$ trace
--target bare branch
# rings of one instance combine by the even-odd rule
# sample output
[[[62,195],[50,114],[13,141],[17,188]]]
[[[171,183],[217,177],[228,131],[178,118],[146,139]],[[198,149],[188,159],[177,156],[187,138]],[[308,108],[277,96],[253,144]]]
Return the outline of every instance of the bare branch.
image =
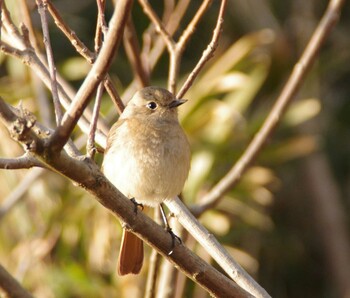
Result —
[[[268,293],[252,278],[248,274],[230,255],[220,244],[213,235],[208,232],[203,226],[199,224],[195,217],[191,213],[184,205],[179,198],[176,197],[165,201],[166,205],[184,227],[205,249],[222,268],[238,285],[255,297],[270,297]]]
[[[165,44],[162,37],[158,36],[154,42],[154,46],[151,48],[150,44],[152,40],[152,34],[153,30],[151,30],[153,26],[144,32],[143,37],[143,44],[142,57],[148,57],[143,61],[146,62],[147,60],[147,68],[151,70],[153,69],[161,56],[165,48]],[[165,10],[163,18],[163,24],[167,21],[166,25],[166,29],[171,37],[179,26],[180,22],[185,14],[188,6],[190,2],[189,0],[179,0],[177,3],[175,8],[169,16],[167,16],[167,11]]]
[[[304,81],[305,76],[312,65],[324,41],[329,35],[332,29],[336,23],[339,17],[341,9],[345,1],[341,0],[331,0],[322,18],[314,32],[301,57],[294,67],[293,71],[288,80],[281,93],[262,126],[240,158],[232,168],[202,199],[200,205],[191,210],[198,216],[200,214],[216,205],[225,193],[234,187],[239,181],[243,174],[261,150],[263,146],[278,124],[290,102],[291,102],[300,86]]]
[[[37,76],[39,77],[48,88],[50,88],[50,78],[49,73],[47,69],[40,59],[32,49],[19,50],[19,49],[13,47],[2,41],[0,43],[0,50],[5,54],[10,55],[19,59],[25,64],[32,68]],[[71,101],[70,97],[67,93],[65,89],[59,83],[58,88],[60,97],[63,101],[63,103],[67,108]],[[79,119],[79,124],[82,129],[85,133],[88,133],[90,125],[88,121],[84,116]],[[101,146],[105,146],[106,136],[99,131],[96,136],[96,140]],[[109,86],[109,88],[113,88],[113,86]]]
[[[96,151],[95,142],[95,135],[100,108],[104,87],[102,82],[101,82],[98,87],[97,89],[95,102],[92,120],[91,118],[90,131],[88,136],[87,149],[87,156],[93,159]]]
[[[38,76],[46,86],[50,89],[51,85],[50,75],[44,57],[31,46],[31,42],[29,40],[33,34],[30,29],[27,37],[27,33],[23,32],[23,36],[14,24],[4,3],[3,2],[2,11],[4,17],[5,15],[3,24],[5,29],[5,34],[3,35],[3,39],[0,44],[0,49],[6,54],[11,55],[21,60],[25,64],[32,68],[34,74]],[[66,108],[68,108],[71,102],[71,98],[75,96],[75,93],[69,85],[57,73],[58,83],[58,89],[59,95],[62,105]],[[84,113],[87,117],[84,116],[79,119],[79,125],[85,133],[88,133],[89,125],[87,118],[92,117],[88,108]],[[99,131],[97,132],[96,139],[101,146],[105,147],[105,135],[108,131],[102,121],[99,121],[99,126],[104,132],[104,134]],[[13,46],[10,46],[3,41],[6,40]],[[109,86],[108,90],[115,91],[116,90]],[[22,30],[26,29],[26,27],[22,26]],[[34,44],[36,46],[36,39]],[[123,106],[121,102],[120,106]]]
[[[216,26],[214,30],[212,39],[207,48],[203,53],[203,54],[199,61],[182,86],[180,90],[177,94],[177,98],[182,98],[189,88],[190,88],[198,74],[210,58],[213,57],[215,51],[218,45],[218,41],[221,34],[223,22],[223,18],[226,6],[227,1],[226,0],[222,0]]]
[[[26,153],[22,156],[17,158],[0,158],[0,169],[28,169],[34,167],[43,167],[43,164],[34,156],[30,154]]]
[[[92,94],[95,90],[98,84],[106,74],[111,63],[116,49],[122,36],[123,31],[131,6],[132,1],[128,0],[123,0],[117,2],[110,24],[110,27],[107,36],[100,53],[93,66],[83,83],[69,108],[64,115],[60,126],[57,128],[50,141],[53,150],[59,152],[66,142],[88,103]]]
[[[196,26],[209,6],[212,1],[208,0],[203,2],[196,14],[176,44],[167,30],[150,5],[147,0],[138,0],[145,13],[156,27],[156,31],[160,33],[167,47],[170,57],[168,84],[168,88],[172,93],[176,93],[176,84],[179,71],[182,54],[189,39],[194,32]],[[218,40],[222,29],[223,17],[225,11],[227,0],[222,0],[217,23],[212,40],[208,46],[194,70],[191,74],[178,94],[178,96],[182,97],[192,84],[197,75],[204,65],[212,56],[218,44]]]
[[[146,70],[141,60],[141,55],[139,46],[134,25],[130,17],[126,24],[124,35],[124,47],[134,73],[134,76],[140,88],[145,87],[149,85],[149,74]]]
[[[145,298],[152,298],[156,297],[157,282],[159,274],[159,269],[161,261],[161,257],[155,249],[152,249],[151,256],[150,254],[149,261],[149,265],[146,284],[145,294]],[[155,208],[154,217],[155,222],[159,224],[161,224],[162,220],[161,218],[160,209],[159,208]]]
[[[28,189],[39,176],[44,173],[44,169],[38,168],[31,170],[11,192],[6,198],[4,198],[0,207],[0,221],[18,202],[22,199],[24,195],[28,190]]]
[[[163,24],[162,22],[152,8],[147,0],[139,0],[139,2],[145,14],[149,17],[151,21],[155,26],[156,30],[163,38],[169,50],[175,48],[175,43]]]
[[[200,7],[191,21],[183,32],[179,39],[179,40],[176,46],[177,46],[178,50],[182,52],[183,51],[186,44],[195,31],[196,27],[206,11],[211,4],[213,0],[207,0],[203,1]]]
[[[93,64],[96,58],[96,54],[90,51],[86,46],[77,36],[75,32],[71,30],[67,24],[66,24],[61,16],[50,0],[45,0],[47,3],[48,9],[55,22],[56,25],[69,40],[79,54],[85,58],[90,64]],[[123,111],[124,107],[123,103],[108,73],[104,82],[106,90],[110,96],[119,114]]]
[[[105,13],[104,15],[105,7],[105,0],[97,0],[96,3],[97,3],[98,11],[97,24],[96,29],[94,42],[95,46],[95,53],[99,53],[100,50],[103,42],[103,35],[106,35],[108,28],[105,19]]]
[[[47,59],[49,70],[51,82],[51,90],[52,94],[57,125],[59,125],[62,119],[63,114],[58,94],[58,91],[56,75],[56,69],[52,50],[51,45],[50,36],[48,26],[48,22],[46,13],[47,9],[46,5],[44,5],[43,0],[36,0],[37,5],[41,20],[43,33],[43,38],[46,51]]]
[[[12,277],[10,273],[8,273],[4,267],[0,264],[0,288],[9,296],[7,297],[16,298],[33,298],[33,296],[19,284],[17,280]]]

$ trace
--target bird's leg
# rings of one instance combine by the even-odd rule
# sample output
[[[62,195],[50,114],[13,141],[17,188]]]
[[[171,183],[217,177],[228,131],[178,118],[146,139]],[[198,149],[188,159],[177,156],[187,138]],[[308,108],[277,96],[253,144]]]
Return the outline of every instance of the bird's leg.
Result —
[[[131,201],[134,205],[134,211],[136,215],[138,211],[138,207],[140,207],[143,212],[144,207],[143,204],[139,203],[134,199],[136,198],[132,198],[130,199]]]
[[[162,204],[159,205],[161,214],[163,220],[164,226],[167,232],[171,235],[172,239],[172,246],[170,252],[167,254],[170,255],[173,253],[175,246],[175,240],[178,240],[181,245],[182,241],[181,238],[174,233],[169,225],[168,221],[163,208]]]

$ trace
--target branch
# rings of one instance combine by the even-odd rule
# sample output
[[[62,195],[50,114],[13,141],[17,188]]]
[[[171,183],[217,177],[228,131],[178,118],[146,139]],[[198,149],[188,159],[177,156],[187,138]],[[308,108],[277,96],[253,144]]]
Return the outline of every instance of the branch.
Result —
[[[33,296],[19,284],[17,280],[12,277],[0,263],[0,287],[5,293],[8,297],[15,298],[33,298]]]
[[[43,167],[44,165],[34,156],[30,154],[26,153],[22,156],[17,158],[0,158],[0,169],[7,169],[5,170],[14,169],[28,169],[34,167]]]
[[[152,39],[151,36],[151,28],[147,29],[143,36],[143,45],[142,56],[147,58],[147,63],[148,69],[152,70],[155,66],[162,54],[165,48],[165,44],[163,40],[160,36],[154,41],[154,46],[150,50],[150,44]],[[172,36],[175,32],[179,26],[180,22],[185,14],[187,10],[190,0],[179,0],[177,3],[175,8],[170,16],[164,15],[163,20],[164,24],[168,20],[166,24],[166,29],[168,33]]]
[[[204,14],[211,2],[211,0],[204,1],[190,23],[184,31],[177,43],[176,44],[171,35],[166,29],[164,25],[150,5],[147,0],[138,0],[145,13],[156,27],[156,31],[160,33],[167,47],[170,57],[170,62],[168,84],[168,89],[174,94],[176,90],[176,83],[179,71],[182,54],[189,39],[194,32],[197,24]],[[182,88],[178,95],[180,99],[192,84],[195,78],[204,65],[212,56],[218,44],[218,40],[222,29],[223,17],[226,7],[227,0],[222,0],[218,17],[216,28],[215,28],[212,40],[208,47],[204,52],[202,57]]]
[[[97,89],[95,102],[90,127],[86,149],[87,153],[87,156],[93,159],[95,154],[96,149],[95,144],[95,136],[100,108],[103,92],[104,88],[103,83],[100,83]]]
[[[75,32],[71,30],[67,24],[66,24],[61,16],[55,7],[50,0],[45,0],[46,4],[47,2],[48,9],[56,25],[69,40],[79,54],[87,60],[91,64],[93,64],[96,58],[96,54],[90,51],[82,41],[78,37]],[[119,114],[123,111],[124,107],[123,103],[108,73],[104,82],[106,90],[110,96]]]
[[[47,154],[51,152],[47,148],[48,138],[43,137],[39,138],[31,128],[30,131],[18,132],[15,139],[19,141],[24,140],[36,145],[35,148],[44,148],[44,150],[32,151],[36,154],[46,163],[48,168],[72,180],[95,197],[104,206],[125,223],[125,227],[131,230],[139,237],[158,251],[163,256],[177,266],[190,278],[207,290],[211,295],[219,297],[250,297],[250,295],[239,287],[235,283],[202,260],[183,245],[177,245],[170,256],[168,254],[173,244],[172,238],[169,233],[141,212],[135,214],[134,209],[134,204],[118,191],[105,177],[101,172],[96,164],[89,159],[83,158],[71,158],[64,150],[59,154]],[[5,102],[0,98],[0,120],[10,129],[18,122],[25,122],[26,120],[15,114]]]
[[[0,43],[1,51],[6,54],[19,59],[25,64],[29,66],[33,71],[42,81],[50,90],[51,84],[50,75],[45,62],[45,58],[31,46],[31,42],[29,40],[33,34],[30,30],[29,32],[29,36],[22,36],[19,30],[14,24],[4,2],[2,8],[3,23],[4,33],[2,36],[3,38]],[[71,102],[71,98],[74,97],[75,93],[65,81],[58,75],[58,91],[63,107],[68,108]],[[84,116],[79,119],[79,125],[84,132],[88,134],[89,122]],[[101,146],[105,147],[105,135],[100,131],[98,131],[96,139]],[[3,40],[7,40],[12,45],[16,45],[18,48],[5,43]],[[102,125],[102,129],[107,133],[109,129],[105,129],[104,125]],[[84,113],[86,112],[88,118],[90,117],[88,108]],[[25,26],[22,26],[22,30],[24,30]],[[30,23],[28,28],[31,29]]]
[[[238,161],[232,168],[201,200],[200,206],[196,206],[191,210],[197,217],[206,210],[210,209],[218,203],[225,193],[234,187],[239,181],[243,174],[261,150],[267,140],[279,123],[286,109],[298,90],[315,59],[323,43],[330,33],[337,21],[339,17],[344,0],[331,0],[322,18],[314,32],[300,59],[294,67],[293,71],[281,93],[262,126]]]
[[[270,297],[268,293],[238,264],[220,244],[214,236],[205,229],[191,213],[177,196],[174,199],[166,200],[165,203],[170,210],[177,218],[181,224],[204,248],[231,278],[243,289],[255,297]]]
[[[55,67],[53,54],[51,46],[50,37],[48,26],[48,22],[46,12],[47,8],[45,4],[44,6],[43,0],[36,0],[37,5],[41,20],[42,27],[43,33],[43,38],[46,51],[47,59],[49,70],[51,82],[51,90],[56,118],[57,126],[61,121],[63,113],[61,106],[58,95],[58,91],[56,75],[56,67]]]
[[[134,25],[130,17],[126,24],[124,35],[124,45],[125,51],[130,62],[134,75],[135,79],[138,83],[139,87],[141,88],[145,87],[149,85],[149,74],[146,70],[142,62],[140,50]]]
[[[199,61],[182,86],[180,90],[177,94],[177,98],[182,98],[191,86],[197,76],[209,59],[213,57],[215,51],[218,45],[219,38],[221,34],[224,19],[223,18],[226,6],[226,0],[222,0],[218,17],[216,26],[213,32],[213,36],[212,39],[207,48],[203,53],[203,54]]]
[[[121,0],[116,4],[106,39],[101,49],[101,51],[94,64],[71,104],[69,108],[64,115],[60,126],[58,126],[50,141],[53,151],[60,151],[65,144],[88,103],[99,82],[101,81],[106,74],[111,63],[116,49],[122,37],[124,27],[131,8],[132,0]]]

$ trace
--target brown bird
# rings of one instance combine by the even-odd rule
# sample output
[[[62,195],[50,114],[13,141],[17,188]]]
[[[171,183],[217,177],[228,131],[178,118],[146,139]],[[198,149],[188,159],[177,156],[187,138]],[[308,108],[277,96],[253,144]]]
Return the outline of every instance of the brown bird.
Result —
[[[139,203],[155,208],[165,200],[172,199],[181,192],[188,175],[190,167],[190,147],[183,130],[179,123],[177,113],[177,107],[187,101],[176,97],[167,90],[157,87],[146,87],[136,93],[130,101],[118,120],[112,127],[107,138],[107,146],[102,167],[105,175],[126,197],[133,198]],[[138,274],[142,267],[143,259],[143,242],[136,236],[124,229],[118,263],[118,272],[120,276],[131,273]]]

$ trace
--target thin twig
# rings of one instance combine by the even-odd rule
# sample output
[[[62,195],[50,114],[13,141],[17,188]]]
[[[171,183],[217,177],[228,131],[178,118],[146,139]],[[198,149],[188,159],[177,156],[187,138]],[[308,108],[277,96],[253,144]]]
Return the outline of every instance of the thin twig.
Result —
[[[116,49],[122,37],[124,27],[131,8],[132,0],[122,0],[117,2],[110,24],[107,36],[100,53],[93,66],[76,95],[69,108],[66,112],[62,119],[61,125],[57,128],[50,141],[53,151],[60,151],[67,141],[77,122],[82,114],[98,84],[106,74],[111,63]]]
[[[149,74],[146,70],[144,64],[142,63],[140,50],[133,22],[130,17],[126,24],[124,35],[124,48],[132,68],[134,75],[135,79],[137,82],[140,88],[145,87],[149,85]]]
[[[50,75],[46,63],[46,58],[33,48],[30,41],[30,29],[29,32],[29,38],[22,36],[20,32],[14,24],[4,2],[2,7],[3,17],[3,24],[5,29],[5,33],[1,42],[1,50],[6,54],[19,58],[22,62],[30,67],[33,71],[44,83],[49,90],[51,87]],[[71,98],[75,97],[75,92],[64,79],[62,79],[58,72],[57,76],[58,80],[58,90],[60,99],[63,106],[67,109],[71,102]],[[99,121],[99,128],[101,128],[103,132],[99,131],[97,132],[96,139],[101,146],[105,147],[105,135],[109,132],[103,122]],[[87,108],[84,113],[87,117],[84,116],[80,118],[78,123],[84,133],[88,133],[89,125],[87,118],[90,118],[92,113]],[[6,41],[12,45],[7,44],[3,41]],[[23,25],[22,30],[25,28]]]
[[[104,89],[102,81],[98,86],[97,89],[95,101],[92,118],[91,120],[86,149],[88,158],[93,159],[96,151],[95,142],[95,136],[100,109],[101,102]],[[103,40],[108,29],[106,24],[104,11],[105,7],[105,0],[97,0],[98,14],[96,27],[95,36],[94,40],[95,44],[94,46],[96,55],[98,55],[103,43]]]
[[[145,298],[152,298],[156,297],[156,296],[157,290],[156,292],[157,287],[156,287],[159,274],[159,269],[160,265],[161,257],[158,252],[154,249],[153,248],[149,259],[149,261],[148,272],[147,277],[145,293]],[[154,217],[155,222],[161,225],[162,221],[159,208],[155,208]]]
[[[0,41],[2,38],[2,33],[1,35],[2,31],[2,12],[3,0],[0,0]]]
[[[39,58],[33,50],[31,49],[20,50],[9,45],[1,40],[0,45],[0,50],[5,54],[10,55],[21,60],[25,64],[29,66],[48,88],[50,88],[50,78],[49,73],[43,62]],[[70,97],[67,93],[65,88],[63,88],[59,83],[58,88],[60,97],[63,101],[63,104],[68,108],[71,101]],[[90,125],[88,121],[84,116],[79,119],[79,124],[82,130],[88,135]],[[105,147],[106,141],[106,136],[99,131],[96,135],[96,141],[103,147]]]
[[[169,49],[170,53],[170,62],[168,82],[169,90],[175,94],[176,90],[176,85],[178,77],[180,66],[182,55],[185,48],[186,44],[195,31],[197,25],[200,20],[210,5],[213,0],[204,0],[195,15],[191,21],[183,32],[178,41],[173,49]],[[224,7],[223,9],[222,16],[225,9],[226,0],[222,1]]]
[[[22,156],[17,158],[0,158],[0,169],[28,169],[34,167],[43,167],[43,164],[36,158],[32,155],[26,153]]]
[[[151,34],[150,34],[151,28],[147,29],[143,36],[144,43],[144,47],[142,51],[142,56],[147,57],[148,67],[151,71],[155,66],[162,54],[165,48],[165,44],[162,37],[158,35],[154,42],[154,46],[149,50],[147,50],[147,43],[144,41],[148,40],[150,44]],[[171,15],[170,15],[168,23],[166,25],[166,29],[170,36],[172,36],[178,28],[180,23],[186,12],[189,4],[190,4],[190,0],[179,0],[177,3],[175,8]],[[163,16],[163,22],[167,21]]]
[[[180,37],[179,41],[176,43],[173,39],[170,33],[166,30],[165,26],[154,11],[147,0],[138,0],[145,13],[156,27],[156,31],[160,33],[167,47],[170,57],[168,84],[168,88],[172,93],[176,93],[176,84],[179,72],[182,54],[189,39],[193,34],[198,23],[211,3],[211,0],[204,1],[191,21]],[[214,31],[213,38],[206,51],[205,50],[201,59],[187,81],[186,89],[182,88],[178,94],[182,96],[189,88],[197,75],[204,65],[212,56],[218,44],[218,40],[222,29],[223,17],[225,11],[227,0],[222,0],[219,13],[217,25]]]
[[[31,185],[33,185],[34,181],[37,180],[40,175],[44,173],[44,169],[39,168],[35,168],[30,171],[21,181],[11,192],[7,197],[3,199],[0,208],[0,220],[19,202],[23,198],[25,193],[27,192]]]
[[[182,98],[189,88],[190,88],[198,74],[210,58],[213,57],[215,51],[218,45],[218,41],[221,34],[223,23],[223,17],[225,10],[227,1],[226,0],[222,0],[218,17],[216,26],[214,30],[212,39],[207,48],[203,53],[203,54],[199,61],[182,86],[177,95],[178,98]]]
[[[183,32],[181,36],[180,35],[177,45],[177,49],[178,47],[180,51],[183,51],[186,44],[194,33],[199,22],[203,16],[207,9],[208,9],[212,2],[212,0],[204,0],[195,15],[192,19],[191,21]],[[223,17],[223,16],[224,15],[220,16]]]
[[[98,10],[97,23],[95,34],[94,43],[95,47],[95,53],[99,53],[100,50],[103,42],[103,37],[106,33],[108,29],[106,24],[104,10],[105,12],[105,0],[98,0],[96,1]]]
[[[326,38],[328,37],[332,29],[338,20],[344,0],[331,0],[322,18],[314,32],[301,57],[295,66],[287,82],[259,131],[254,137],[240,158],[232,168],[201,200],[201,204],[191,209],[197,216],[206,210],[210,209],[218,203],[225,193],[234,187],[240,180],[243,174],[261,150],[267,140],[279,123],[287,107],[294,97],[298,89],[303,82],[305,77],[317,56],[317,54]]]
[[[78,37],[75,32],[71,30],[67,24],[66,24],[61,16],[55,7],[50,0],[44,0],[47,4],[48,9],[57,26],[62,32],[70,41],[78,53],[82,56],[91,64],[93,64],[96,58],[96,54],[90,51],[82,41]],[[105,86],[106,90],[110,96],[119,114],[123,111],[124,107],[123,103],[109,75],[106,75]]]
[[[99,114],[102,97],[104,88],[103,82],[101,82],[98,87],[97,89],[94,107],[92,119],[91,118],[90,131],[88,137],[87,146],[86,151],[87,149],[87,156],[93,159],[96,152],[95,141],[95,136]]]
[[[49,127],[53,127],[51,108],[45,89],[42,82],[35,74],[33,70],[31,70],[31,83],[35,97],[38,103],[39,111],[40,118],[44,125]],[[29,44],[31,44],[35,50],[35,51],[39,52],[39,47],[37,39],[35,35],[33,26],[28,6],[28,2],[25,0],[20,0],[21,16],[23,22],[28,30],[29,38]]]
[[[40,15],[42,28],[43,32],[43,38],[46,51],[47,59],[48,64],[51,82],[51,91],[53,99],[54,107],[56,118],[56,123],[59,125],[62,119],[63,114],[58,94],[58,91],[56,75],[56,70],[51,44],[49,31],[48,26],[48,22],[46,13],[47,9],[46,5],[43,2],[43,0],[36,0],[37,5],[38,7],[38,11]]]

